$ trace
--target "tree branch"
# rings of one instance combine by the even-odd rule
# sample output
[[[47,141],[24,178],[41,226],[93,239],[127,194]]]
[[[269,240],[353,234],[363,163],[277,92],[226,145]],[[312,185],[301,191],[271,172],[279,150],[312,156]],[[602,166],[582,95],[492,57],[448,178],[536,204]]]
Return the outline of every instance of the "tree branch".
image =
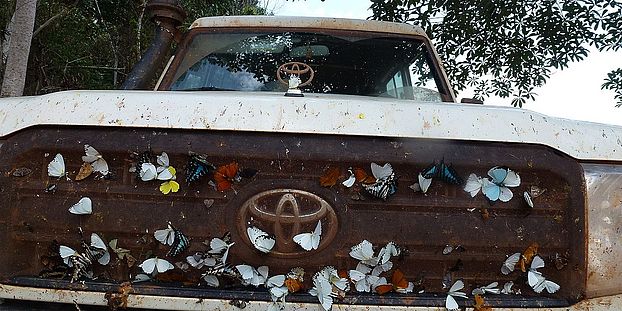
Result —
[[[33,33],[33,38],[42,30],[49,25],[55,20],[70,12],[73,8],[74,9],[77,4],[79,0],[76,0],[75,2],[68,7],[65,8],[58,13],[47,20],[36,29]]]

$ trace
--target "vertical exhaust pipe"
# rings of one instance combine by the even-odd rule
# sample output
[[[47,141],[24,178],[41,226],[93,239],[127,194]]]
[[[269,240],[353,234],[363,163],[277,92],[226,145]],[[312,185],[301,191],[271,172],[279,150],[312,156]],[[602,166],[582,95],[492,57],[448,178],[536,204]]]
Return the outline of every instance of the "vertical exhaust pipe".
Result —
[[[143,55],[138,63],[133,68],[125,80],[121,88],[125,90],[145,90],[153,79],[156,73],[163,65],[164,60],[174,40],[178,41],[181,35],[177,29],[183,22],[187,15],[183,8],[179,5],[178,0],[152,0],[147,5],[145,9],[156,26],[154,38],[151,45]]]

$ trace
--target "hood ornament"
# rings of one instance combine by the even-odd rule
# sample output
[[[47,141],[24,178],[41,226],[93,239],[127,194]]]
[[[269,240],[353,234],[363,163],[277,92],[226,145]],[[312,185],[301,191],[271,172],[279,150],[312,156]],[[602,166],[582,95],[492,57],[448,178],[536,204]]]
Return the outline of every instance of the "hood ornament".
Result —
[[[281,65],[277,70],[277,79],[283,84],[288,86],[288,90],[285,94],[285,96],[300,97],[304,96],[302,92],[299,88],[306,85],[310,84],[314,77],[314,70],[308,65],[304,63],[298,62],[289,62]],[[303,82],[302,79],[303,76],[307,77],[307,80]],[[283,76],[289,77],[284,81]]]

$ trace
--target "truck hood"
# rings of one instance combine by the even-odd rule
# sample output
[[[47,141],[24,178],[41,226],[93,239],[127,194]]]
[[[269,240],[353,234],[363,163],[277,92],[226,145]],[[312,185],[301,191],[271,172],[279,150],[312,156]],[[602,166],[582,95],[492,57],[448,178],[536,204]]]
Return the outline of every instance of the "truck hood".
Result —
[[[22,129],[39,125],[64,125],[165,128],[208,130],[228,130],[272,132],[330,134],[488,141],[541,144],[555,148],[575,158],[585,160],[622,160],[622,127],[595,123],[555,118],[524,109],[448,103],[421,103],[383,98],[319,94],[307,94],[301,98],[285,97],[280,93],[254,92],[174,92],[152,91],[67,91],[40,96],[0,99],[0,136],[4,137]]]

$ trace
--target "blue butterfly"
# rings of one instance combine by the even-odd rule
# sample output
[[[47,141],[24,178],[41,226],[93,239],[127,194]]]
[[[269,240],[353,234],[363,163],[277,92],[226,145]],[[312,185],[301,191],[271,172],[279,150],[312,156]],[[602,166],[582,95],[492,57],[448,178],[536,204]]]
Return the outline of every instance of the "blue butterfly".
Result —
[[[203,176],[213,173],[216,169],[214,165],[208,162],[205,156],[199,154],[191,153],[186,169],[186,182],[189,183],[199,180]]]
[[[429,166],[421,172],[422,177],[428,179],[433,178],[437,178],[446,183],[451,184],[458,185],[462,183],[462,180],[458,174],[455,170],[451,165],[446,165],[442,159],[439,163],[434,162]]]
[[[189,241],[188,237],[179,230],[171,226],[174,232],[174,239],[170,249],[169,250],[167,254],[167,256],[173,257],[176,256],[185,250],[189,245]]]
[[[507,167],[503,167],[495,166],[488,171],[488,175],[491,179],[482,179],[482,191],[489,200],[493,202],[497,200],[504,202],[508,202],[514,195],[508,187],[515,187],[519,186],[521,181],[519,175]]]

